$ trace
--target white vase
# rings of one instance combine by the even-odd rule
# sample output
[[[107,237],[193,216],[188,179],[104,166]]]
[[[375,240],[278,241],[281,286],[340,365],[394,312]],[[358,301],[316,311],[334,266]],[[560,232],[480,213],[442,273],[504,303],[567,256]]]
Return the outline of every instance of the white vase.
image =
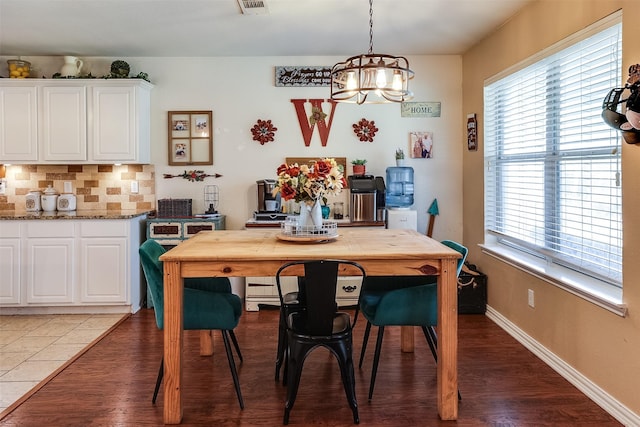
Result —
[[[400,167],[404,166],[405,162],[405,159],[396,159],[396,164],[399,168]]]
[[[316,200],[313,204],[309,204],[305,202],[300,202],[300,214],[298,222],[300,226],[307,227],[313,227],[316,229],[320,229],[322,226],[322,213],[320,201]]]

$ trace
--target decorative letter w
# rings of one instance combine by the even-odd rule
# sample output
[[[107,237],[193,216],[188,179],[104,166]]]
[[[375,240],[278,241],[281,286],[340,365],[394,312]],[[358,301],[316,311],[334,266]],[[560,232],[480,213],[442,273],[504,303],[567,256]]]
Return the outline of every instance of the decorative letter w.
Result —
[[[333,117],[337,103],[330,99],[325,100],[331,104],[331,110],[329,117],[328,126],[325,120],[326,115],[322,110],[322,103],[325,99],[311,99],[307,100],[303,99],[293,99],[290,101],[294,104],[299,122],[305,145],[306,146],[310,146],[312,135],[316,122],[322,146],[326,146],[332,123]],[[304,104],[308,101],[312,107],[312,112],[311,117],[313,118],[310,122],[309,115],[305,112]]]

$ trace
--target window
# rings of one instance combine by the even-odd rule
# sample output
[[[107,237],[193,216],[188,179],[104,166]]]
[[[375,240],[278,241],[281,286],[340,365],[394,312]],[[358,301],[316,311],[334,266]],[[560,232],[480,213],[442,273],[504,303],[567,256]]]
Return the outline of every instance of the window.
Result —
[[[543,264],[570,269],[618,288],[622,288],[622,238],[620,152],[621,136],[602,121],[601,114],[603,101],[610,89],[621,86],[621,20],[619,15],[597,24],[545,51],[518,67],[517,71],[509,70],[485,84],[485,233],[487,241],[506,246],[529,258],[533,256]]]

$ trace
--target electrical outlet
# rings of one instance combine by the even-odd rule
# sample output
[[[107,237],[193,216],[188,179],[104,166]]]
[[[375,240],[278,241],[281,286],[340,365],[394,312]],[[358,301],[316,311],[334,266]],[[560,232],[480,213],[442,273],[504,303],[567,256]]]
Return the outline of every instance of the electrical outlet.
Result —
[[[132,181],[131,182],[131,193],[133,194],[137,194],[139,191],[139,185],[138,181],[134,181],[136,180]]]
[[[2,195],[6,194],[6,180],[7,179],[3,178],[1,179],[0,180],[0,195]]]
[[[73,189],[72,186],[72,182],[68,181],[65,181],[63,184],[63,192],[66,193],[72,193]]]
[[[528,305],[533,308],[535,307],[534,291],[532,289],[528,289]]]

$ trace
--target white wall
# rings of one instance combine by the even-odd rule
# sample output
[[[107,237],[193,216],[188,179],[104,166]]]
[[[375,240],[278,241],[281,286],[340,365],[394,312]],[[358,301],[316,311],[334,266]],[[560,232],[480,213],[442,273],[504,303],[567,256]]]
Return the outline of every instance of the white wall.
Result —
[[[278,65],[316,65],[329,66],[345,58],[321,57],[128,58],[84,58],[84,71],[96,76],[106,75],[113,59],[125,59],[131,66],[132,76],[142,71],[147,73],[155,87],[152,92],[152,161],[155,165],[157,198],[193,198],[195,213],[204,211],[203,190],[206,184],[217,184],[220,191],[219,211],[227,216],[227,229],[241,229],[256,208],[256,194],[255,181],[264,178],[275,178],[277,166],[287,157],[312,157],[329,156],[367,159],[367,173],[384,176],[386,167],[395,165],[394,154],[398,146],[408,151],[408,135],[410,131],[432,131],[434,135],[434,159],[407,159],[406,164],[415,168],[415,202],[413,209],[418,210],[418,231],[425,232],[428,219],[427,211],[434,198],[438,200],[440,214],[435,220],[434,238],[462,239],[462,150],[466,148],[465,123],[461,123],[462,93],[461,60],[460,56],[419,56],[408,58],[416,76],[410,84],[415,96],[413,101],[442,103],[442,113],[440,118],[401,118],[399,104],[361,106],[350,104],[338,104],[327,146],[322,148],[316,129],[309,147],[305,146],[291,99],[329,98],[329,87],[309,88],[275,87],[274,82],[274,67]],[[192,183],[181,178],[163,179],[163,173],[178,174],[184,171],[184,167],[167,166],[167,111],[212,110],[214,134],[214,166],[188,168],[224,175],[219,179],[208,178],[203,182]],[[261,145],[252,139],[250,129],[258,119],[270,119],[278,129],[274,142]],[[34,65],[36,75],[50,77],[59,70],[63,62],[61,57],[23,57]],[[362,118],[374,120],[379,130],[373,143],[359,142],[351,126]],[[322,107],[328,114],[329,103]]]

